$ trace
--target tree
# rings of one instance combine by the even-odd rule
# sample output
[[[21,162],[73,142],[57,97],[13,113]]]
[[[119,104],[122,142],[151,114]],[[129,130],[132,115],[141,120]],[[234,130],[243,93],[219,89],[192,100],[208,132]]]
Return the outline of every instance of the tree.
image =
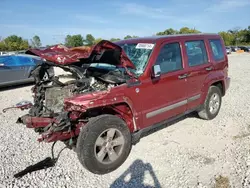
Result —
[[[91,34],[87,34],[86,36],[86,40],[85,41],[87,46],[91,46],[95,43],[95,39]]]
[[[234,39],[232,43],[237,46],[238,45],[238,41],[239,37],[238,39],[238,34],[240,30],[240,28],[239,27],[235,27],[232,29],[228,30],[228,32],[232,34],[234,37]]]
[[[228,46],[232,44],[234,40],[234,37],[231,33],[223,31],[221,32],[219,32],[219,34],[223,39],[226,46]]]
[[[196,28],[192,29],[191,29],[187,27],[182,27],[178,33],[181,34],[186,34],[197,33],[201,33],[201,32],[195,29]]]
[[[28,49],[29,47],[28,41],[27,40],[23,40],[22,37],[19,37],[15,35],[12,35],[4,39],[4,43],[6,47],[6,50],[13,51],[17,50],[21,50]]]
[[[250,41],[250,27],[249,25],[247,30],[246,37],[246,41],[249,45]]]
[[[39,36],[35,35],[32,39],[31,42],[31,46],[35,48],[37,48],[41,46],[41,41]]]
[[[29,47],[29,45],[28,40],[23,40],[21,44],[20,43],[20,48],[18,49],[22,50],[30,48]]]
[[[118,38],[111,38],[110,40],[111,42],[115,42],[121,40]]]
[[[124,37],[124,39],[137,38],[139,37],[137,36],[132,36],[128,35]]]
[[[192,29],[191,29],[187,27],[183,27],[178,31],[179,30],[175,30],[172,28],[166,29],[165,31],[156,33],[156,35],[167,35],[182,34],[188,34],[195,33],[199,33],[201,32],[195,29],[196,28]]]
[[[167,29],[165,31],[156,33],[156,35],[171,35],[178,34],[178,31],[171,28]]]
[[[97,38],[96,40],[95,38],[94,44],[96,44],[103,40],[102,38]]]
[[[5,45],[4,41],[0,41],[0,51],[6,51],[7,49],[6,45]]]
[[[65,39],[65,46],[72,47],[83,46],[83,37],[79,34],[77,35],[67,35]]]

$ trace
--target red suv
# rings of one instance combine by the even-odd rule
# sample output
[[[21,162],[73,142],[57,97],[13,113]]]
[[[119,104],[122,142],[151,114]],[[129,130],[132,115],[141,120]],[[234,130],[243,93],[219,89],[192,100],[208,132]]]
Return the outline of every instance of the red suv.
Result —
[[[100,42],[91,49],[81,47],[72,49],[60,45],[45,49],[31,49],[26,53],[41,56],[45,60],[32,71],[32,75],[37,82],[33,88],[34,96],[34,102],[28,114],[19,118],[18,122],[26,124],[27,128],[32,128],[41,135],[40,141],[51,142],[62,141],[70,148],[75,150],[82,165],[91,172],[98,174],[104,174],[112,171],[119,167],[128,157],[132,145],[137,143],[144,132],[173,120],[196,110],[201,118],[208,120],[215,118],[219,112],[222,100],[229,86],[230,80],[228,76],[228,60],[225,45],[220,36],[216,34],[193,34],[189,35],[157,36],[146,38],[140,38],[124,40],[114,43],[104,40]]]

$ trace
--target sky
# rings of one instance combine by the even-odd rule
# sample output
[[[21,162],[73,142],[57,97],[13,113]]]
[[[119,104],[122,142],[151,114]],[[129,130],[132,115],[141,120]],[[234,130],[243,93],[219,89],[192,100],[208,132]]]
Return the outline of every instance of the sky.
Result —
[[[43,45],[61,43],[68,34],[80,34],[84,36],[89,33],[96,38],[102,38],[106,39],[115,38],[122,38],[127,35],[150,36],[158,32],[169,28],[178,29],[187,26],[201,31],[207,33],[216,33],[220,31],[226,31],[235,27],[246,28],[250,25],[250,0],[136,0],[96,0],[92,1],[80,0],[44,0],[40,1],[28,0],[0,0],[0,37],[6,37],[13,34],[17,35],[29,40],[35,35],[39,36]]]

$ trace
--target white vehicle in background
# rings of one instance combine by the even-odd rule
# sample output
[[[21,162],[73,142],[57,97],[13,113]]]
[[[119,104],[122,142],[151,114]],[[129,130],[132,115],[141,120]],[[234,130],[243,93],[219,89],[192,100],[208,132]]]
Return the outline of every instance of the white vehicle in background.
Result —
[[[227,45],[226,50],[227,54],[231,54],[232,52],[232,51],[231,47],[228,47]]]
[[[8,53],[6,52],[0,52],[1,57],[3,55],[8,55]]]

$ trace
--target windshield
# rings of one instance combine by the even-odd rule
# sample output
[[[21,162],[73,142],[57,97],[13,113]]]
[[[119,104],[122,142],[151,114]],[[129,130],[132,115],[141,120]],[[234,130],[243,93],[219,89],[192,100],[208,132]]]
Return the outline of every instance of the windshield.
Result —
[[[131,70],[136,74],[138,75],[142,74],[148,62],[148,60],[153,49],[154,45],[155,44],[147,43],[123,43],[121,44],[122,43],[118,44],[125,52],[126,54],[132,62],[136,67],[136,69],[135,71]]]

